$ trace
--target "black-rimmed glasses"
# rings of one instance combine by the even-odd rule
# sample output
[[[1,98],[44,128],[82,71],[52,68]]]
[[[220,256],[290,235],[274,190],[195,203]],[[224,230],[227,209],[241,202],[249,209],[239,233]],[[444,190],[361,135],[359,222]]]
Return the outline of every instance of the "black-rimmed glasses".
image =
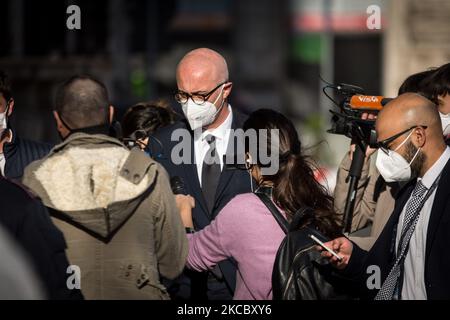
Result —
[[[410,131],[420,127],[427,129],[427,126],[423,125],[415,125],[405,130],[386,139],[381,141],[377,142],[374,147],[378,148],[384,152],[384,153],[389,154],[390,146],[392,143],[394,141],[401,136]]]
[[[204,94],[199,93],[195,93],[191,94],[183,91],[177,91],[175,94],[175,99],[178,103],[182,103],[182,104],[187,102],[189,98],[192,99],[193,102],[198,105],[202,105],[210,98],[213,93],[223,85],[227,83],[228,81],[221,83],[209,92]]]

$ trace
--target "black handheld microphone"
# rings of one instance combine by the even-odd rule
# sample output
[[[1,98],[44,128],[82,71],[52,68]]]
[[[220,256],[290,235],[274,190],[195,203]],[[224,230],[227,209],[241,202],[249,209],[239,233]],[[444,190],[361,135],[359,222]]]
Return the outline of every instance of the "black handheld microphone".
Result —
[[[170,181],[171,188],[174,194],[177,195],[181,194],[182,195],[187,195],[184,182],[182,178],[178,176],[175,176],[171,178]]]

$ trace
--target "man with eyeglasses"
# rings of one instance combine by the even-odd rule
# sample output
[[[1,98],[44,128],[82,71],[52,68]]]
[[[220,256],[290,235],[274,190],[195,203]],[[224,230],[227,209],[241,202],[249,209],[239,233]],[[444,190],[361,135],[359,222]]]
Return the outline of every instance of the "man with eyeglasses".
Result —
[[[357,190],[355,197],[355,206],[353,212],[351,240],[364,250],[370,250],[383,229],[393,210],[396,196],[406,182],[386,182],[377,170],[372,165],[374,161],[371,159],[377,150],[369,147],[366,152],[366,155]],[[334,202],[336,211],[342,215],[345,209],[346,198],[349,188],[349,181],[348,177],[351,165],[354,144],[350,151],[343,158],[339,166],[334,194]],[[399,95],[409,92],[418,93],[426,97],[430,97],[432,92],[423,84],[425,79],[433,74],[434,70],[427,70],[407,77],[399,89],[398,94]],[[374,120],[377,115],[365,113],[361,116],[365,119]],[[446,144],[450,144],[449,139]]]
[[[177,195],[178,201],[183,203],[183,198],[195,199],[195,206],[192,210],[193,222],[193,228],[186,231],[191,232],[200,230],[209,225],[220,211],[234,196],[243,193],[251,192],[249,174],[244,170],[230,170],[225,166],[224,159],[225,154],[229,160],[229,154],[234,151],[230,147],[233,143],[232,129],[241,129],[246,117],[228,103],[233,85],[229,80],[228,66],[224,58],[218,52],[205,48],[200,48],[187,53],[178,64],[176,76],[178,89],[175,94],[175,100],[181,105],[185,118],[171,126],[162,129],[155,135],[161,142],[164,148],[163,156],[158,159],[172,177],[180,177],[184,181],[186,193],[190,196]],[[227,260],[220,263],[218,267],[206,274],[186,270],[184,274],[169,290],[175,299],[217,300],[232,299],[235,284],[236,270],[233,261]],[[188,162],[183,161],[180,165],[171,152],[180,141],[172,141],[172,133],[184,130],[190,138],[188,143],[190,156]],[[194,201],[185,201],[185,203],[193,203]]]
[[[439,114],[435,105],[425,97],[412,93],[408,93],[400,96],[389,103],[380,113],[376,123],[379,153],[376,164],[380,173],[386,181],[409,181],[396,198],[395,207],[381,234],[370,251],[366,252],[344,237],[325,243],[342,257],[340,261],[327,252],[322,252],[345,276],[360,283],[361,296],[378,300],[395,300],[450,299],[450,255],[448,249],[450,242],[450,163],[450,149],[445,143]],[[378,281],[372,280],[378,276]]]
[[[10,82],[8,77],[4,72],[0,71],[0,175],[13,180],[18,181],[22,178],[25,167],[32,162],[41,158],[48,154],[52,146],[49,144],[41,143],[20,138],[15,131],[11,127],[9,119],[13,113],[15,102],[12,94]]]

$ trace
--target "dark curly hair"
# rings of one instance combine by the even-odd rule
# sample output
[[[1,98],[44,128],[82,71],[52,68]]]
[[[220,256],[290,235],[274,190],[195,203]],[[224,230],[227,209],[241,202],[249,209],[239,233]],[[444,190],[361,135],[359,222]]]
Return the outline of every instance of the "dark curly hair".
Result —
[[[429,98],[435,103],[438,104],[438,96],[445,96],[450,93],[450,62],[438,68],[430,75],[423,81],[427,91],[431,94]]]
[[[418,93],[430,99],[431,97],[431,93],[427,84],[427,80],[435,71],[435,69],[430,69],[417,73],[413,74],[406,78],[400,87],[398,91],[398,95],[410,92],[414,93]]]
[[[151,102],[141,102],[129,108],[123,118],[121,123],[124,137],[129,138],[136,132],[145,132],[147,136],[153,133],[159,129],[174,122],[175,114],[167,103],[162,100]]]

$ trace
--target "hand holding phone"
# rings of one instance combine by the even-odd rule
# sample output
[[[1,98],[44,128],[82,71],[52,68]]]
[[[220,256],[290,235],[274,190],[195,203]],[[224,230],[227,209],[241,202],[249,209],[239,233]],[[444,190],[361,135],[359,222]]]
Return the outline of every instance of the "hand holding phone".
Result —
[[[342,261],[343,258],[340,256],[334,251],[328,247],[321,241],[316,237],[314,235],[310,234],[309,237],[320,246],[326,250],[334,256],[340,261]]]

